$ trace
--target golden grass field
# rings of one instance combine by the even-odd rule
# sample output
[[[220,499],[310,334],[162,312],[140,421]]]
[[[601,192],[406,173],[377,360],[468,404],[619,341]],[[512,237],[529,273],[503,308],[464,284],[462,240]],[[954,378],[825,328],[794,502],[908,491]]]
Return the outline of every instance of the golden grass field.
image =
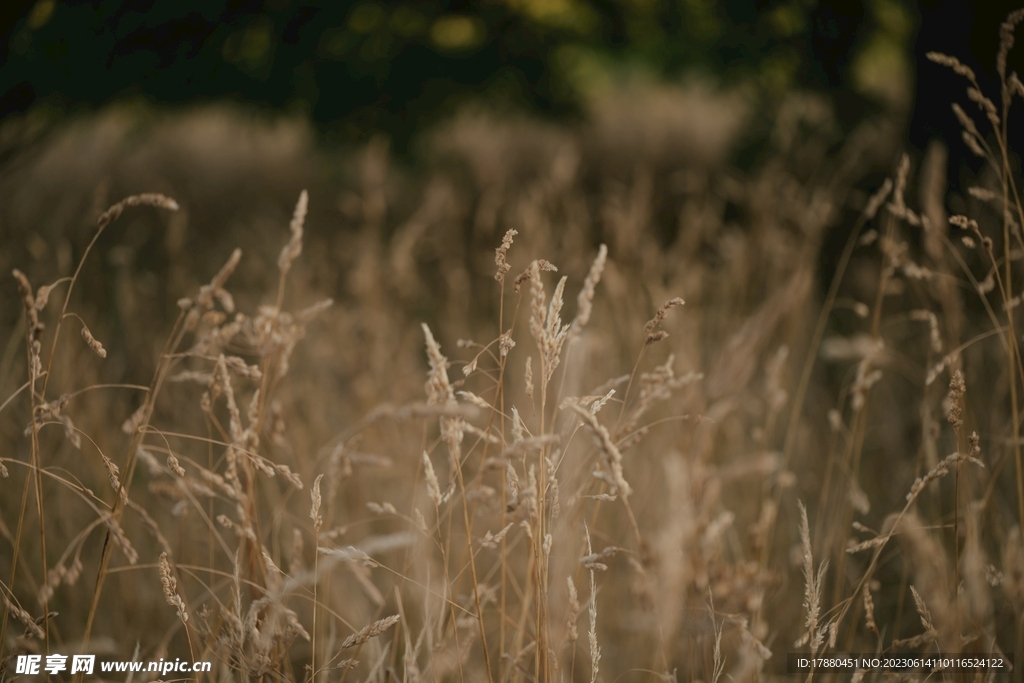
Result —
[[[80,119],[24,147],[0,178],[4,288],[0,371],[0,680],[15,680],[14,655],[85,652],[107,659],[212,661],[203,681],[695,681],[1003,681],[1020,674],[786,672],[787,653],[971,653],[1024,657],[1024,464],[1020,418],[1024,375],[1016,310],[1024,283],[1020,176],[1004,122],[1024,87],[1004,66],[1018,15],[1001,29],[1003,93],[980,93],[969,70],[951,57],[934,57],[963,76],[966,93],[952,93],[968,146],[990,162],[963,199],[946,203],[945,152],[939,144],[915,159],[900,155],[899,125],[878,118],[837,140],[828,100],[795,94],[777,107],[763,160],[743,173],[724,163],[753,114],[739,95],[642,87],[595,105],[589,124],[574,127],[466,114],[424,138],[417,169],[394,160],[383,140],[346,153],[324,151],[302,123],[216,108],[169,113],[121,108]],[[7,126],[9,136],[31,134],[25,122]]]

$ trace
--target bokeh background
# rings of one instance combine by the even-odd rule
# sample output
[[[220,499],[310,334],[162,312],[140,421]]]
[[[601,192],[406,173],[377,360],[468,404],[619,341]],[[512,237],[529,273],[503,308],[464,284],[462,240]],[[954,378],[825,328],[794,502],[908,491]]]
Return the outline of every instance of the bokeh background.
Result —
[[[747,87],[761,97],[778,98],[793,87],[827,91],[840,102],[839,114],[848,127],[880,105],[913,112],[912,140],[918,147],[941,128],[939,89],[946,74],[923,59],[929,49],[959,54],[991,87],[996,46],[991,31],[1014,6],[1004,0],[980,3],[954,0],[867,0],[860,2],[829,0],[643,0],[519,0],[474,2],[342,2],[181,0],[67,2],[14,0],[3,7],[0,117],[38,110],[59,118],[120,101],[141,101],[160,106],[180,106],[229,100],[257,110],[307,115],[327,140],[348,143],[385,132],[401,152],[419,132],[470,103],[555,118],[581,116],[589,99],[625,77],[671,83],[697,75],[721,84]]]

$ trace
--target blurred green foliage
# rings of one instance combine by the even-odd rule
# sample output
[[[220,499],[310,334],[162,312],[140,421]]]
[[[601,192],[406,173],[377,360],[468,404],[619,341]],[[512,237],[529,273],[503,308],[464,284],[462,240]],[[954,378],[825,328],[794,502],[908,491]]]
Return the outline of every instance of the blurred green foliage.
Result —
[[[561,116],[577,114],[587,97],[623,77],[671,79],[695,72],[728,83],[744,83],[768,95],[784,92],[795,84],[833,86],[835,77],[824,73],[815,40],[833,41],[840,74],[868,97],[889,99],[909,81],[908,48],[914,22],[904,0],[870,0],[850,17],[822,0],[482,0],[475,2],[428,0],[347,2],[332,0],[99,0],[82,2],[40,0],[28,4],[7,31],[6,60],[0,70],[0,116],[42,103],[59,112],[100,104],[117,98],[140,97],[161,103],[186,103],[227,98],[278,109],[306,112],[329,134],[341,140],[361,139],[373,131],[386,131],[401,150],[417,130],[473,99],[492,107]]]

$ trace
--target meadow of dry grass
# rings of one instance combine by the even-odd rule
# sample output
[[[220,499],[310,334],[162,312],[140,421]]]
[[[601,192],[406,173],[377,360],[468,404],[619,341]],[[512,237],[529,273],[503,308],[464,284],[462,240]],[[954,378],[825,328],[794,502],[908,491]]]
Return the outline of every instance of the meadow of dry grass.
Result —
[[[0,179],[4,272],[12,272],[0,309],[6,340],[0,362],[0,680],[15,679],[13,655],[86,652],[109,658],[212,660],[201,680],[376,681],[786,681],[786,653],[1001,653],[1024,657],[1024,468],[1020,419],[1024,372],[1014,311],[1021,300],[1022,211],[1015,157],[1008,152],[1007,110],[1024,89],[1002,52],[1003,93],[980,93],[959,61],[935,56],[965,78],[966,98],[954,93],[967,144],[990,163],[971,186],[964,215],[947,215],[944,151],[937,145],[920,159],[900,158],[896,125],[878,119],[837,140],[826,100],[794,95],[779,107],[763,160],[742,174],[723,163],[752,116],[733,95],[642,90],[596,105],[592,123],[575,129],[469,114],[432,133],[415,172],[393,161],[383,141],[345,155],[316,150],[301,122],[265,122],[217,108],[172,115],[116,109],[64,128],[19,155]],[[801,674],[799,680],[1017,680],[1014,674],[887,673]],[[1013,24],[1000,32],[1009,51]]]

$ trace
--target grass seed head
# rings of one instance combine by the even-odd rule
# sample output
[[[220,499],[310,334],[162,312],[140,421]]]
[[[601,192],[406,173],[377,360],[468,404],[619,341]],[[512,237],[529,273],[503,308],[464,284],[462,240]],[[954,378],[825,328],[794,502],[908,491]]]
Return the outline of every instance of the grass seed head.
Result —
[[[601,244],[582,287],[577,299],[577,313],[571,324],[569,334],[570,338],[578,336],[590,320],[596,288],[601,279],[607,258],[607,248],[605,244]]]
[[[308,194],[306,190],[302,190],[298,200],[289,226],[290,234],[289,241],[282,250],[278,259],[278,267],[281,274],[286,274],[290,269],[293,262],[302,252],[303,229],[308,207]]]
[[[357,633],[350,636],[344,641],[339,649],[344,650],[364,644],[369,640],[382,634],[396,624],[400,619],[400,615],[393,615],[377,621],[364,628]]]
[[[83,322],[81,330],[81,335],[91,350],[95,352],[100,358],[106,358],[107,354],[106,350],[98,340],[96,340],[88,328]]]
[[[167,553],[165,552],[159,556],[159,572],[165,598],[167,604],[177,609],[177,615],[183,624],[187,622],[189,618],[184,601],[177,592],[177,579],[172,575]]]
[[[575,643],[578,638],[577,624],[577,620],[580,608],[577,591],[571,576],[566,576],[569,600],[568,615],[566,626],[568,642]]]
[[[322,500],[320,487],[323,474],[319,474],[314,481],[311,491],[311,504],[310,517],[313,521],[315,530],[319,531],[323,521],[320,515]]]
[[[514,229],[510,228],[503,237],[501,245],[495,251],[495,263],[497,268],[494,279],[503,284],[507,273],[511,270],[511,266],[506,262],[508,249],[512,246],[513,238],[519,233]]]
[[[422,455],[423,459],[425,479],[429,496],[436,507],[439,507],[443,502],[439,481],[437,477],[430,458],[427,452],[423,451]]]
[[[653,318],[646,323],[644,327],[645,334],[650,337],[656,328],[666,317],[669,310],[675,307],[686,304],[682,298],[676,297],[665,302],[656,312]]]

